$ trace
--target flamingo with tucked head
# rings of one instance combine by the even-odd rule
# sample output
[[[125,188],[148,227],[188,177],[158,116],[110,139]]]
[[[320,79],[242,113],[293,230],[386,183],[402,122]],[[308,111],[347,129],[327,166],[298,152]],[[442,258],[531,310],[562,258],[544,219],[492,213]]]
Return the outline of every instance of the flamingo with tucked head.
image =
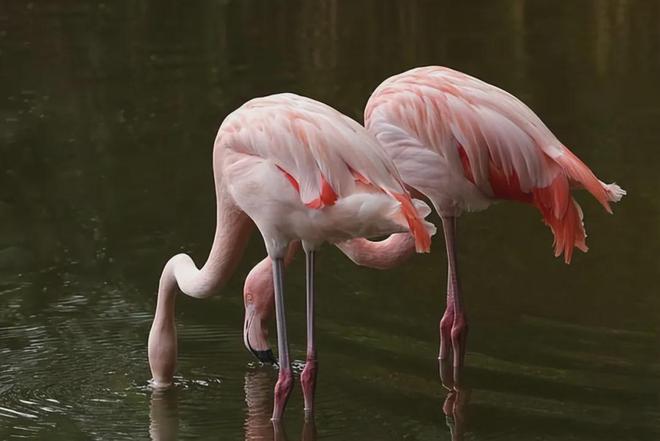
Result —
[[[177,354],[176,330],[174,320],[174,300],[178,290],[191,297],[204,298],[217,293],[234,271],[255,223],[262,236],[271,264],[271,286],[274,280],[274,291],[280,368],[275,390],[273,420],[279,420],[283,413],[293,382],[286,330],[283,287],[284,260],[290,243],[300,241],[306,254],[307,272],[308,333],[307,360],[301,379],[306,413],[312,413],[317,360],[314,333],[314,272],[315,252],[324,241],[334,243],[357,237],[369,237],[406,231],[413,234],[417,252],[428,252],[435,227],[423,219],[431,210],[424,202],[412,200],[392,162],[375,138],[356,122],[322,103],[292,94],[282,94],[251,100],[225,118],[214,142],[213,165],[217,205],[217,227],[209,258],[200,270],[188,255],[178,253],[166,263],[160,279],[155,317],[149,334],[148,354],[155,387],[172,384]]]
[[[468,324],[460,288],[456,255],[456,218],[464,212],[482,210],[498,200],[512,200],[536,207],[553,233],[555,257],[563,253],[565,262],[570,263],[574,248],[587,252],[581,208],[571,195],[571,188],[585,188],[611,213],[610,202],[618,202],[626,192],[615,184],[605,184],[574,154],[560,142],[532,110],[517,98],[503,90],[466,74],[445,67],[429,66],[414,69],[391,77],[378,86],[369,99],[365,109],[365,126],[381,143],[395,163],[407,187],[429,199],[442,219],[448,263],[447,305],[439,326],[441,372],[445,384],[458,382],[464,358]],[[404,261],[412,254],[414,243],[406,234],[396,234],[382,242],[371,242],[365,239],[355,239],[338,245],[356,264],[387,269]],[[245,307],[259,299],[259,316],[267,316],[272,304],[269,277],[257,267],[245,283]],[[246,328],[246,341],[258,341],[262,350],[267,350],[261,321],[252,320],[261,323],[260,329]],[[453,354],[453,369],[449,369],[450,347]]]

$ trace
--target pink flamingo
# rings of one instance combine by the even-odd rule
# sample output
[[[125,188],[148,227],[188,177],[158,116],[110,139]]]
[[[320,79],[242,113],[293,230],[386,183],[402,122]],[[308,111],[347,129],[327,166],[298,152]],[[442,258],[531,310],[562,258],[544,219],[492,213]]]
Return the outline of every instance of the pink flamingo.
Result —
[[[571,196],[571,187],[587,189],[611,214],[609,203],[618,201],[627,193],[616,184],[606,184],[599,180],[585,164],[556,138],[538,117],[524,103],[505,91],[466,74],[444,67],[431,66],[413,69],[385,80],[372,94],[365,108],[365,126],[381,143],[394,161],[406,186],[429,199],[442,219],[448,263],[447,306],[440,323],[440,343],[439,356],[444,383],[458,384],[460,368],[464,362],[467,320],[461,293],[456,260],[456,218],[466,211],[482,210],[498,200],[511,200],[526,203],[537,208],[554,235],[554,255],[564,254],[565,263],[570,263],[574,248],[587,252],[581,208]],[[405,234],[396,234],[379,243],[358,238],[338,245],[357,264],[379,268],[388,268],[401,262],[411,255],[413,241]],[[244,293],[246,308],[246,342],[255,340],[262,350],[267,347],[262,321],[253,317],[267,317],[272,300],[270,277],[257,266],[246,280]],[[453,353],[453,378],[448,382],[450,346]],[[253,305],[258,297],[260,309],[255,310]]]
[[[307,414],[312,412],[317,361],[314,334],[314,261],[316,249],[325,241],[333,243],[355,237],[367,237],[409,230],[414,235],[417,252],[428,252],[435,227],[423,219],[431,210],[421,201],[413,201],[404,186],[393,163],[379,144],[362,126],[328,106],[310,99],[290,94],[282,94],[251,100],[232,113],[223,121],[214,143],[213,164],[217,204],[217,227],[209,258],[200,270],[188,255],[178,253],[167,262],[160,278],[156,311],[149,337],[148,354],[154,385],[166,387],[172,383],[177,354],[176,330],[174,320],[174,301],[177,289],[192,297],[205,298],[217,292],[232,274],[244,249],[254,222],[262,235],[272,266],[280,364],[279,376],[275,388],[273,420],[280,420],[293,383],[286,332],[283,290],[283,268],[286,251],[291,241],[301,241],[306,254],[307,272],[308,333],[307,360],[301,380]]]

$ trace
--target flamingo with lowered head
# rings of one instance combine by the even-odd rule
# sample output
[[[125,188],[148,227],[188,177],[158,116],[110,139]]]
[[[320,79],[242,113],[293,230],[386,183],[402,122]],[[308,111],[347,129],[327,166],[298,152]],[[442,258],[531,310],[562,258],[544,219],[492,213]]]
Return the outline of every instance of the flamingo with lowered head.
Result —
[[[209,258],[200,270],[188,255],[178,253],[166,263],[160,279],[155,317],[149,334],[148,349],[149,362],[155,387],[172,384],[177,354],[176,330],[174,320],[174,302],[177,289],[192,297],[204,298],[216,293],[232,274],[244,249],[254,222],[262,235],[272,266],[277,327],[280,368],[275,390],[273,420],[280,420],[293,383],[287,339],[283,291],[283,265],[288,246],[292,241],[300,241],[305,251],[307,267],[308,336],[307,361],[301,378],[306,412],[312,413],[316,368],[316,349],[314,341],[314,253],[322,243],[408,231],[414,236],[417,252],[428,252],[435,227],[423,219],[431,210],[424,202],[412,200],[391,160],[375,139],[358,123],[322,103],[292,94],[281,94],[251,100],[225,118],[214,142],[213,165],[217,205],[217,227]]]
[[[447,303],[440,325],[440,341],[439,356],[444,384],[457,384],[464,358],[468,325],[459,282],[456,254],[456,218],[464,212],[482,210],[498,200],[513,200],[536,207],[553,233],[555,257],[563,253],[565,262],[570,263],[574,248],[587,252],[581,208],[571,195],[571,188],[585,188],[611,213],[610,202],[618,202],[626,192],[615,184],[605,184],[574,154],[560,142],[532,110],[517,98],[501,89],[468,75],[445,67],[430,66],[413,69],[389,78],[377,87],[367,102],[364,114],[366,129],[376,137],[395,163],[407,187],[429,199],[442,219],[448,263]],[[272,282],[260,263],[255,267],[246,280],[244,292],[246,311],[245,341],[258,347],[260,355],[268,353],[264,322],[272,308]],[[358,238],[338,245],[357,264],[383,269],[398,265],[412,254],[414,243],[407,234],[398,233],[379,243]],[[453,370],[448,366],[451,345]]]

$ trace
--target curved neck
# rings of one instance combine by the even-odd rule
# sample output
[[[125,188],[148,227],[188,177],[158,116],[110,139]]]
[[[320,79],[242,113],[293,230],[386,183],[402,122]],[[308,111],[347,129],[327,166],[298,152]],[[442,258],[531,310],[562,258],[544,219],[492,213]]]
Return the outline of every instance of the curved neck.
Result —
[[[149,362],[155,384],[164,386],[171,385],[176,363],[177,353],[176,330],[174,320],[176,292],[180,290],[187,295],[198,298],[205,298],[217,293],[233,274],[247,243],[253,224],[249,217],[236,206],[216,171],[217,224],[213,243],[208,258],[202,268],[198,269],[191,258],[185,254],[177,254],[166,263],[160,279],[155,317],[149,334],[148,349]]]
[[[398,265],[406,261],[415,251],[415,241],[413,236],[409,233],[396,233],[381,241],[372,241],[362,238],[355,239],[335,244],[339,249],[356,264],[359,265],[377,269],[389,269]]]
[[[217,293],[226,283],[236,269],[248,241],[253,225],[249,217],[234,204],[230,196],[223,188],[219,188],[217,199],[217,221],[214,239],[208,258],[202,268],[198,269],[191,258],[185,254],[179,254],[172,257],[164,267],[159,286],[159,302],[162,297],[173,297],[177,287],[185,294],[197,298],[205,298]]]

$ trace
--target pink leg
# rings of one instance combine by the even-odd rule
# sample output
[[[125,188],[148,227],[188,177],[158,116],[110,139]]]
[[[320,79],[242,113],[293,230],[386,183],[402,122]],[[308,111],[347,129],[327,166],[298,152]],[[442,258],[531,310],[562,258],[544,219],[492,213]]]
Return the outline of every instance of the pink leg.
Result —
[[[274,396],[274,408],[271,420],[275,422],[279,422],[282,416],[291,391],[293,387],[293,375],[290,367],[285,367],[281,366],[279,373],[278,380],[275,387]]]
[[[314,410],[314,395],[315,391],[318,362],[315,358],[311,358],[308,353],[305,366],[301,375],[301,381],[303,390],[305,419],[313,418]]]
[[[456,221],[455,217],[444,217],[443,215],[442,220],[447,252],[448,264],[448,285],[447,308],[441,322],[441,349],[440,356],[441,360],[447,360],[448,342],[449,338],[452,346],[453,358],[453,383],[455,387],[460,384],[460,375],[464,361],[466,341],[468,329],[467,318],[465,312],[459,285],[456,252]],[[447,332],[449,325],[451,319],[451,327],[449,332]]]
[[[315,255],[314,251],[306,251],[306,269],[307,281],[306,285],[307,297],[307,348],[306,363],[301,376],[301,383],[303,391],[305,416],[307,420],[313,416],[314,404],[314,396],[318,364],[316,354],[314,320],[314,263]]]
[[[272,420],[276,422],[280,420],[282,416],[291,391],[293,386],[293,376],[290,363],[288,343],[287,339],[286,324],[283,291],[283,259],[279,258],[273,260],[273,276],[275,292],[275,299],[279,357],[280,361],[280,367],[278,379],[275,387],[274,400],[274,407]]]
[[[440,376],[443,386],[451,390],[454,385],[453,374],[451,364],[450,352],[451,344],[451,331],[454,319],[454,311],[451,299],[450,289],[448,289],[447,300],[447,305],[439,326],[440,328],[440,335],[439,364]]]
[[[445,360],[449,359],[449,354],[451,338],[451,331],[454,320],[454,308],[452,299],[453,299],[451,283],[448,281],[446,304],[446,308],[439,325],[440,331],[440,339],[439,360]]]

